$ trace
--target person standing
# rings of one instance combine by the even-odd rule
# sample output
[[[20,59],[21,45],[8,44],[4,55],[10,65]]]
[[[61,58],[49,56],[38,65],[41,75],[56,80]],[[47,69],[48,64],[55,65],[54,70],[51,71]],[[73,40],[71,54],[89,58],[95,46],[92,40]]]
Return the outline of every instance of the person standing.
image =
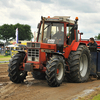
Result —
[[[94,38],[91,37],[88,44],[87,43],[87,47],[92,47],[97,48],[97,44],[94,39]]]
[[[2,56],[4,53],[4,47],[2,45],[1,52]]]

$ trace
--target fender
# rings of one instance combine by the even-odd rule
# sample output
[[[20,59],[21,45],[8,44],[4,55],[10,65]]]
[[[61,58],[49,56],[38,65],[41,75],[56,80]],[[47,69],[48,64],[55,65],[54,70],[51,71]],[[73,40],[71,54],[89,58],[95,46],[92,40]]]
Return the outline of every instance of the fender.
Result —
[[[59,55],[61,56],[65,59],[64,55],[62,53],[58,52],[53,52],[50,54]]]
[[[75,42],[74,45],[73,45],[71,50],[74,51],[76,51],[79,45],[86,45],[86,43]]]
[[[23,50],[18,50],[19,53],[25,53],[25,54],[27,53]]]

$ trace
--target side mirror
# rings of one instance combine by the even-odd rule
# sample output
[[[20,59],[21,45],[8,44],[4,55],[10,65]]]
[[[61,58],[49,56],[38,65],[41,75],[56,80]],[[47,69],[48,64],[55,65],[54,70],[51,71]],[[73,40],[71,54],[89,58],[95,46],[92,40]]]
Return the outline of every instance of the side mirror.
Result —
[[[38,23],[37,28],[39,28],[40,27],[40,23]]]
[[[81,33],[79,33],[77,34],[83,35],[82,31]]]
[[[80,34],[83,35],[82,31]]]

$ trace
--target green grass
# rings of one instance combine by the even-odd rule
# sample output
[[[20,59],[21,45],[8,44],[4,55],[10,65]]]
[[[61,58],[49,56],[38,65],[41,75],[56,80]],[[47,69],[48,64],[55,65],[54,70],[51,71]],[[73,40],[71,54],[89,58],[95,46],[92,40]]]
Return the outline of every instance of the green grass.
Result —
[[[95,96],[94,96],[92,100],[100,100],[100,94],[99,94]]]
[[[97,88],[95,91],[87,96],[81,98],[80,96],[77,100],[100,100],[100,88]]]
[[[9,61],[11,59],[11,55],[6,56],[2,55],[0,55],[0,61]]]

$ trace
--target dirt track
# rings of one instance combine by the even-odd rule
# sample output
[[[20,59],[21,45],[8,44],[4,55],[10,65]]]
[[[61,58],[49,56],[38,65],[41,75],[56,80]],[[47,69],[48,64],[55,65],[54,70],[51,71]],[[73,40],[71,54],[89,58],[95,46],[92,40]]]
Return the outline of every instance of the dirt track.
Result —
[[[100,80],[92,79],[93,80],[85,83],[71,83],[63,82],[63,84],[59,87],[49,87],[46,81],[47,80],[36,80],[33,78],[32,77],[30,73],[29,74],[27,77],[27,78],[24,83],[20,84],[15,84],[10,81],[8,77],[7,68],[8,67],[7,64],[4,64],[0,65],[0,100],[29,100],[69,100],[76,97],[76,95],[80,93],[84,90],[94,88],[92,87],[96,87],[100,85]]]

